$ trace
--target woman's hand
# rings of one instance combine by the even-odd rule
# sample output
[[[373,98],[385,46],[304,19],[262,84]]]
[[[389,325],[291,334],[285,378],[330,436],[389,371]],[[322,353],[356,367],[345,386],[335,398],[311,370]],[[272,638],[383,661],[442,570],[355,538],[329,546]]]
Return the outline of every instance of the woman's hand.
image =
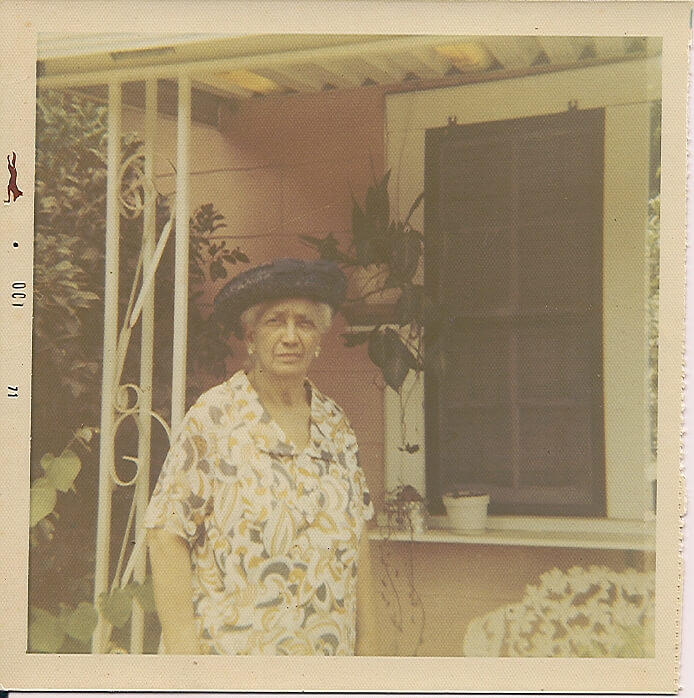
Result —
[[[147,532],[150,554],[155,602],[162,629],[164,646],[166,654],[181,654],[196,655],[205,653],[203,646],[199,639],[193,610],[192,595],[192,573],[189,549],[185,540],[178,536],[161,529],[152,529]]]

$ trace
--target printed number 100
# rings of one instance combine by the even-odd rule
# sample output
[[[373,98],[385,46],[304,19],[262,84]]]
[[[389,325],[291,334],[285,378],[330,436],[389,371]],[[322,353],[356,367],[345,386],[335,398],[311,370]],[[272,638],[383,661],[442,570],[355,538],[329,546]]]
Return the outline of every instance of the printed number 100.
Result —
[[[26,282],[13,282],[12,285],[13,291],[11,295],[13,300],[12,305],[15,307],[23,307],[24,304],[23,301],[26,297],[26,293],[22,290],[26,288]],[[20,299],[19,302],[14,302]]]

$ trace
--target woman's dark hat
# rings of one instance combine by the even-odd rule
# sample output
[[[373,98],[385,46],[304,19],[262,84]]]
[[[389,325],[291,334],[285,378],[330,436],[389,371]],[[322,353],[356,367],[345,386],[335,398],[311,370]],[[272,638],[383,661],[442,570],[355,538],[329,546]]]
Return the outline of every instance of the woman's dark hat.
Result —
[[[217,318],[240,336],[241,331],[240,316],[249,307],[270,300],[294,297],[306,298],[319,302],[325,302],[337,310],[345,299],[347,284],[345,275],[336,263],[328,260],[319,260],[279,259],[269,263],[244,271],[232,278],[218,293],[214,302],[214,312]]]

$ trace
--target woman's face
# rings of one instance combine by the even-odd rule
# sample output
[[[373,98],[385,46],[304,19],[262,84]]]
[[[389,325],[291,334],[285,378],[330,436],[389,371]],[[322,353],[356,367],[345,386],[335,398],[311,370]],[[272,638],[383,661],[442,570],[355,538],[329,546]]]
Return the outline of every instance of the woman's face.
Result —
[[[320,318],[317,304],[307,299],[294,298],[280,300],[269,305],[259,315],[255,325],[248,334],[247,345],[255,350],[256,367],[278,377],[288,377],[295,376],[301,379],[305,376],[318,348],[321,337]]]

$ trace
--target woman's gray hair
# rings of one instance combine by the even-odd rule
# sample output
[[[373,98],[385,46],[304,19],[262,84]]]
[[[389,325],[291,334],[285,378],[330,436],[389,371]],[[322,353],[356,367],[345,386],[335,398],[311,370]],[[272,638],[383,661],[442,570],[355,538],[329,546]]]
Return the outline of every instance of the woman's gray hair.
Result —
[[[249,330],[253,329],[264,312],[277,301],[266,301],[247,308],[240,316],[240,320],[244,339],[247,335]],[[334,310],[328,303],[311,301],[316,307],[318,316],[317,320],[318,328],[321,334],[325,334],[331,327],[334,315]]]

